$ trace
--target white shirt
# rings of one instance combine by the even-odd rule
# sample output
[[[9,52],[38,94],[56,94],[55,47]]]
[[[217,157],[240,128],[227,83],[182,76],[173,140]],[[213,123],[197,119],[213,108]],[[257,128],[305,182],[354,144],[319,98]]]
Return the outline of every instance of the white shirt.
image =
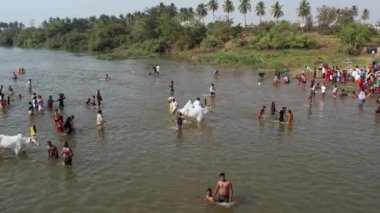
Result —
[[[199,107],[197,106],[201,107],[200,101],[199,100],[195,100],[193,103],[193,107]]]
[[[358,97],[358,99],[362,100],[365,99],[366,95],[364,91],[360,91]]]
[[[97,125],[102,125],[104,121],[103,116],[102,118],[102,114],[97,114]]]
[[[156,71],[159,72],[160,68],[157,64],[156,69]]]
[[[321,91],[322,93],[326,93],[326,86],[322,85],[321,87]]]
[[[214,86],[211,86],[210,89],[210,93],[215,93],[216,92]]]

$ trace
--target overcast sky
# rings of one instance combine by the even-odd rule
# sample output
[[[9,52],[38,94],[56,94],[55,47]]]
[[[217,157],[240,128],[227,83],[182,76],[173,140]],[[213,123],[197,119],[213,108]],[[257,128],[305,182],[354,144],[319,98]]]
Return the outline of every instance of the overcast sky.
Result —
[[[28,26],[32,23],[31,19],[37,25],[50,17],[71,17],[81,17],[98,16],[102,14],[113,15],[125,14],[129,12],[140,11],[163,2],[166,4],[174,3],[178,8],[183,7],[195,7],[200,3],[207,3],[209,0],[121,0],[2,0],[0,11],[0,21],[6,22],[15,21],[20,21]],[[370,9],[370,23],[376,23],[380,18],[380,12],[375,13],[375,8],[380,8],[380,0],[308,0],[311,4],[314,16],[317,8],[325,4],[329,6],[342,7],[350,7],[357,4],[361,12],[364,8]],[[279,0],[280,3],[284,5],[284,19],[293,21],[297,21],[296,10],[300,0]],[[235,23],[243,22],[243,17],[238,12],[238,6],[239,0],[233,0],[235,7],[235,11],[231,16]],[[276,0],[263,0],[267,8],[267,16],[263,19],[270,20],[269,8]],[[254,23],[258,22],[259,18],[255,16],[252,11],[247,17],[247,23]],[[225,16],[220,6],[219,12],[216,13],[217,17],[224,18]],[[211,12],[206,21],[212,20]],[[224,0],[218,0],[221,7]],[[252,8],[259,0],[254,0]]]

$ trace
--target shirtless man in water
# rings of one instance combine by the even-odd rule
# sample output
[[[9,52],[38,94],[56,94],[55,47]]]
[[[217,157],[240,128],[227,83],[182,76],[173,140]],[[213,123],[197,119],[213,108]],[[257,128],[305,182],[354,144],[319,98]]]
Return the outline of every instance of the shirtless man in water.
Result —
[[[230,181],[225,178],[225,174],[224,173],[220,173],[219,176],[219,180],[217,183],[217,184],[214,196],[216,202],[224,203],[232,202],[233,195],[233,191],[232,184]]]

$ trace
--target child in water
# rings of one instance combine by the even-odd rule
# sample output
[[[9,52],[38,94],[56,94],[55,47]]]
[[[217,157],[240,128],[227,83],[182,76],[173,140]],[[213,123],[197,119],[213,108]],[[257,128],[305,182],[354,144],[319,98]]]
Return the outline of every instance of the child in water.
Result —
[[[215,202],[215,201],[212,194],[212,190],[213,189],[209,188],[206,190],[206,194],[204,200],[207,202],[211,203]]]
[[[182,113],[180,111],[177,115],[176,122],[177,120],[177,127],[178,131],[182,130],[182,126],[184,118]]]

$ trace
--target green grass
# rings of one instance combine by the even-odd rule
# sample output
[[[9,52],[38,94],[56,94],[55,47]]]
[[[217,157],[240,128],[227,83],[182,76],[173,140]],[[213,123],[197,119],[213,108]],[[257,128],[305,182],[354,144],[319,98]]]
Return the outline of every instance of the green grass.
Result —
[[[263,51],[246,48],[233,48],[229,51],[217,50],[211,53],[197,55],[193,56],[193,60],[201,64],[206,64],[222,66],[242,66],[257,70],[258,69],[267,69],[271,70],[281,68],[298,69],[305,66],[314,66],[316,61],[322,61],[326,63],[337,65],[345,65],[347,62],[355,64],[361,64],[366,63],[366,59],[363,57],[357,57],[347,56],[346,54],[322,50],[324,49],[314,50],[297,50],[293,49],[287,50],[275,50],[271,51],[267,50]]]

